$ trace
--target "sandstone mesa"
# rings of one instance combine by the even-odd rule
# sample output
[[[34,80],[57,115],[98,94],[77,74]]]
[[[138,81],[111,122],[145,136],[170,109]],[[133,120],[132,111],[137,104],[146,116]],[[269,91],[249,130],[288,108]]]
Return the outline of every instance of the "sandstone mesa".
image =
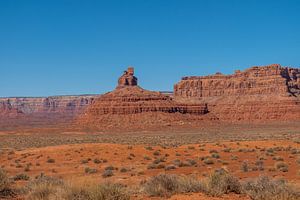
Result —
[[[173,94],[168,94],[146,90],[138,86],[138,79],[134,75],[134,67],[129,67],[118,80],[118,84],[115,90],[102,95],[68,96],[37,98],[0,98],[0,116],[2,123],[12,123],[19,120],[32,121],[37,124],[46,124],[50,121],[54,123],[58,121],[75,122],[76,125],[98,129],[130,127],[167,126],[186,124],[196,124],[201,121],[243,122],[286,121],[299,121],[300,117],[300,69],[296,68],[283,67],[277,64],[266,66],[252,67],[243,71],[236,70],[233,75],[224,75],[218,72],[214,75],[183,77],[181,81],[175,84]]]

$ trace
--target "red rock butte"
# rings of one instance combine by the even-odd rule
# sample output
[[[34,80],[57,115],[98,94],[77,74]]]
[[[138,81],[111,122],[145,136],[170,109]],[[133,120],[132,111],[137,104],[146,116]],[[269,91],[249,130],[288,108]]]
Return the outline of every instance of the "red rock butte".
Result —
[[[171,123],[183,117],[184,114],[198,116],[205,115],[208,111],[206,103],[199,103],[195,104],[191,103],[177,102],[170,96],[157,92],[146,90],[138,86],[137,79],[134,75],[134,70],[131,66],[118,80],[118,85],[114,91],[105,94],[95,99],[93,103],[89,106],[86,111],[79,119],[80,124],[95,127],[103,128],[107,127],[130,126],[134,124],[141,126],[148,124],[154,124]]]

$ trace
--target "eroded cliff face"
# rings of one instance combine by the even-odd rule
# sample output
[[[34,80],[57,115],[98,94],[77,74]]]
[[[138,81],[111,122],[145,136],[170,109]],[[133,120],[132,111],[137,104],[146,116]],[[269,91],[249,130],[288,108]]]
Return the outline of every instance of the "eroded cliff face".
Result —
[[[16,126],[25,125],[42,125],[59,123],[64,122],[70,122],[77,115],[83,112],[87,106],[91,104],[93,99],[98,96],[90,95],[84,95],[80,96],[62,96],[44,97],[38,98],[24,97],[0,98],[0,127]]]
[[[213,113],[221,120],[231,121],[250,120],[295,120],[300,119],[300,69],[294,68],[282,67],[278,64],[259,67],[255,66],[244,71],[237,71],[231,75],[225,75],[218,73],[211,76],[199,76],[185,77],[178,83],[174,87],[174,94],[175,100],[182,102],[203,102],[207,103],[209,112]]]

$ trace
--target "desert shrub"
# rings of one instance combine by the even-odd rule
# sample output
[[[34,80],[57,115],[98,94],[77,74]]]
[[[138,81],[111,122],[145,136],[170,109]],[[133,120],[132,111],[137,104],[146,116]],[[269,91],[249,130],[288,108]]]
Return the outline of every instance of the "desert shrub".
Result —
[[[291,154],[300,154],[300,150],[298,149],[292,149],[291,152]]]
[[[98,186],[91,187],[88,191],[89,200],[129,200],[130,198],[129,194],[127,193],[126,189],[123,185],[119,184],[107,183],[106,184],[96,185]]]
[[[244,172],[248,172],[249,170],[249,165],[247,161],[243,161],[242,165],[241,166],[241,170]]]
[[[155,156],[159,156],[161,154],[159,150],[156,151],[152,154]]]
[[[107,178],[113,176],[114,174],[112,170],[111,169],[107,169],[103,172],[102,176],[103,178]]]
[[[64,182],[60,179],[55,178],[46,176],[42,174],[38,176],[37,176],[35,180],[30,181],[26,187],[28,194],[27,199],[30,200],[42,200],[53,199],[57,199],[58,192],[60,189],[60,188],[64,186]]]
[[[6,196],[10,196],[12,193],[12,191],[10,187],[11,185],[11,183],[7,174],[4,170],[0,168],[0,200],[3,195],[3,197]]]
[[[153,164],[158,164],[162,162],[165,162],[165,157],[161,157],[156,159],[153,161]]]
[[[30,165],[28,163],[24,169],[25,173],[26,172],[30,171]]]
[[[276,180],[272,180],[267,177],[259,177],[257,180],[249,181],[243,184],[244,191],[254,200],[295,200],[300,199],[300,190],[295,188],[292,186],[281,180],[282,181]]]
[[[198,192],[203,191],[203,186],[201,182],[194,178],[189,177],[185,177],[172,174],[161,174],[151,178],[150,180],[145,183],[144,188],[145,191],[148,195],[153,196],[168,197],[172,195],[177,193]]]
[[[115,170],[115,166],[114,168],[111,164],[110,166],[105,167],[105,170]]]
[[[90,199],[88,191],[89,191],[88,188],[76,186],[71,185],[73,186],[66,187],[61,190],[58,196],[58,199],[65,200],[90,200]]]
[[[120,172],[124,173],[128,171],[128,169],[124,167],[123,166],[120,170]]]
[[[129,200],[130,198],[128,193],[125,187],[119,184],[108,183],[97,185],[90,185],[84,186],[65,184],[52,178],[46,177],[48,178],[42,177],[44,178],[39,178],[40,180],[36,180],[29,186],[30,190],[27,196],[28,200],[70,200]]]
[[[83,159],[82,161],[81,159],[81,164],[86,164],[90,161],[87,159]]]
[[[187,163],[191,166],[193,166],[197,164],[197,162],[195,160],[191,159],[187,159]]]
[[[210,165],[214,164],[214,161],[212,159],[208,158],[204,159],[203,161],[206,165]]]
[[[93,162],[96,164],[100,164],[101,162],[101,160],[96,158],[95,158]]]
[[[146,150],[152,151],[154,149],[150,146],[145,147]]]
[[[224,152],[228,153],[232,151],[232,149],[230,148],[227,148],[223,149],[223,151]]]
[[[151,158],[150,157],[145,155],[144,158],[144,160],[151,160]]]
[[[94,174],[98,172],[98,170],[96,169],[91,168],[87,167],[85,169],[85,173],[90,174]]]
[[[216,158],[216,159],[220,158],[220,155],[217,153],[212,153],[211,156],[212,158]]]
[[[166,167],[165,165],[165,170],[167,170],[167,171],[176,169],[176,166],[174,165],[167,165]]]
[[[273,156],[273,160],[278,161],[283,161],[284,159],[283,158],[279,156],[275,156],[274,158]]]
[[[63,188],[63,189],[58,195],[56,199],[65,200],[127,200],[131,199],[125,187],[119,184],[110,183],[106,183],[104,184],[89,186],[70,186]]]
[[[47,163],[55,163],[55,159],[49,158],[47,161]]]
[[[16,181],[23,180],[27,181],[31,178],[26,174],[21,173],[23,174],[18,174],[12,178],[14,179],[12,180]]]
[[[234,177],[224,170],[221,169],[216,171],[209,176],[205,182],[205,193],[209,195],[216,196],[220,196],[224,194],[227,194],[232,192],[238,194],[242,193],[242,186],[238,179]]]
[[[287,164],[284,162],[278,162],[276,163],[275,164],[275,168],[280,171],[284,172],[288,172],[288,164]]]
[[[238,156],[234,155],[231,155],[231,160],[238,160]]]
[[[264,162],[261,160],[257,160],[259,161],[256,161],[255,165],[257,166],[258,170],[263,171],[264,169]]]
[[[156,168],[156,164],[150,163],[147,167],[147,169],[155,169]]]
[[[210,154],[214,153],[218,153],[218,151],[214,149],[213,149],[209,151]]]

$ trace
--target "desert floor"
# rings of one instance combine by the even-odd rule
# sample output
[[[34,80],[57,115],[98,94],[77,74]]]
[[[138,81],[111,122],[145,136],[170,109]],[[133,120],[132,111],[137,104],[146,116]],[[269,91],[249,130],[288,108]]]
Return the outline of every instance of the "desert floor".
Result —
[[[140,183],[147,180],[151,177],[160,174],[180,174],[194,176],[201,179],[207,177],[213,170],[223,168],[242,180],[254,178],[265,175],[275,178],[282,178],[296,185],[300,185],[300,125],[296,124],[272,125],[259,125],[253,126],[247,125],[216,127],[194,130],[163,131],[136,133],[95,133],[71,132],[53,133],[44,131],[40,133],[27,131],[1,132],[0,137],[0,165],[12,176],[19,174],[26,174],[33,178],[42,173],[48,176],[58,177],[71,182],[116,182],[134,187],[138,187]],[[235,195],[227,195],[220,198],[208,197],[203,194],[172,195],[171,199],[249,199],[248,197]],[[112,176],[103,177],[106,168],[111,168],[113,172]],[[133,194],[132,199],[145,199],[150,197]],[[17,181],[16,186],[25,185],[27,181]],[[285,168],[278,168],[278,163],[284,164]]]

